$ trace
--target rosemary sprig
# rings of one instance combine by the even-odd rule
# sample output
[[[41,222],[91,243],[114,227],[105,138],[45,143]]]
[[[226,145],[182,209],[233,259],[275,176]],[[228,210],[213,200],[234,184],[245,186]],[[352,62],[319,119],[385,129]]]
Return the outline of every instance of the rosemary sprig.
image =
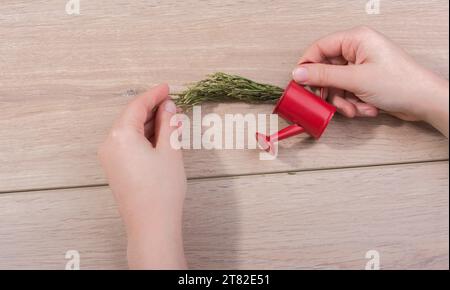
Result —
[[[282,95],[284,90],[276,86],[258,83],[240,76],[218,72],[201,81],[191,85],[188,89],[181,93],[176,95],[175,103],[181,108],[186,110],[193,106],[208,102],[243,102],[256,104],[271,103],[275,103]]]

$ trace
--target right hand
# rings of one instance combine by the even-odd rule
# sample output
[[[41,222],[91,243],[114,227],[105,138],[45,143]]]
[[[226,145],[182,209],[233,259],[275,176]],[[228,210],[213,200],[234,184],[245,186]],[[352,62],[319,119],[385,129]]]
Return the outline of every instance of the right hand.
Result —
[[[299,61],[298,66],[293,73],[293,78],[300,84],[305,85],[328,88],[328,101],[337,107],[338,111],[345,116],[352,118],[356,116],[365,117],[374,117],[378,115],[379,108],[401,119],[409,121],[426,121],[448,136],[449,96],[449,82],[439,77],[432,72],[420,66],[407,54],[383,35],[367,27],[359,27],[347,31],[337,32],[319,40],[309,47]]]

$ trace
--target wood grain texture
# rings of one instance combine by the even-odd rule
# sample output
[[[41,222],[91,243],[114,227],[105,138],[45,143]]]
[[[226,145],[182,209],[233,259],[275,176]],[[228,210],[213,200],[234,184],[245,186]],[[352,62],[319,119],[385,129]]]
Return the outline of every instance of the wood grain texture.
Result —
[[[381,15],[366,15],[363,0],[346,1],[193,1],[123,1],[82,1],[81,16],[67,16],[64,9],[65,1],[29,1],[3,0],[0,9],[0,124],[0,192],[45,188],[67,187],[105,183],[95,158],[96,148],[118,112],[135,93],[160,82],[169,82],[175,90],[214,71],[226,71],[282,86],[289,80],[291,70],[302,51],[315,39],[333,31],[363,24],[376,28],[395,40],[420,62],[448,79],[448,0],[419,1],[383,1]],[[232,175],[253,173],[448,159],[448,143],[444,138],[420,125],[406,124],[384,117],[379,120],[362,120],[354,122],[338,119],[319,145],[300,138],[286,143],[279,159],[271,164],[254,162],[257,152],[216,152],[208,151],[186,152],[186,163],[189,177]],[[244,105],[214,107],[216,112],[270,112],[270,107],[252,107]]]
[[[370,250],[380,251],[382,269],[449,269],[449,229],[448,162],[433,163],[305,172],[294,174],[275,174],[190,181],[185,211],[185,248],[191,268],[238,269],[259,268],[264,269],[305,268],[324,269],[364,269],[366,262],[365,253]],[[22,268],[63,269],[65,264],[64,254],[68,250],[78,250],[81,255],[81,266],[85,269],[126,269],[125,236],[108,187],[91,188],[8,194],[0,195],[0,269]]]
[[[334,120],[321,140],[317,142],[304,135],[281,142],[278,158],[272,161],[259,161],[260,150],[188,150],[184,152],[186,170],[189,178],[207,177],[304,170],[412,162],[448,159],[448,140],[426,125],[403,122],[388,116],[372,119],[348,120],[338,116]],[[27,126],[16,127],[16,119],[11,120],[4,115],[5,119],[0,120],[0,146],[3,150],[0,154],[0,192],[4,192],[29,189],[79,186],[107,183],[96,158],[97,147],[106,135],[118,111],[113,104],[115,100],[104,102],[101,110],[96,107],[85,107],[84,103],[73,104],[71,110],[60,109],[52,110],[41,103],[35,107],[25,108],[30,113],[23,114],[20,118]],[[258,114],[271,112],[272,106],[255,106],[243,104],[225,105],[203,107],[204,114],[215,112],[222,116],[226,113]],[[235,135],[246,136],[248,132],[237,131]],[[280,128],[286,124],[280,122]]]

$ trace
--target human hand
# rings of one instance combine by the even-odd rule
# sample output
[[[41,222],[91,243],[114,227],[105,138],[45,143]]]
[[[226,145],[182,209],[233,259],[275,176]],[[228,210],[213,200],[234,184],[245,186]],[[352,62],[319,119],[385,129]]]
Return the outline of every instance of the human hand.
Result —
[[[130,268],[145,269],[163,269],[186,268],[186,263],[184,257],[182,239],[182,212],[186,189],[186,180],[181,151],[172,148],[169,137],[176,128],[170,126],[170,120],[176,113],[176,106],[168,97],[169,90],[167,85],[160,85],[138,97],[129,104],[114,125],[108,136],[99,149],[99,157],[118,205],[120,213],[126,227],[128,239],[128,259]]]
[[[419,65],[407,54],[383,35],[369,28],[359,27],[347,31],[337,32],[319,40],[309,47],[299,61],[298,66],[293,73],[293,78],[300,84],[327,88],[328,101],[337,107],[338,111],[345,116],[352,118],[356,116],[367,117],[376,117],[380,109],[404,120],[413,121],[426,121],[448,136],[449,96],[449,86],[448,81],[441,78]]]

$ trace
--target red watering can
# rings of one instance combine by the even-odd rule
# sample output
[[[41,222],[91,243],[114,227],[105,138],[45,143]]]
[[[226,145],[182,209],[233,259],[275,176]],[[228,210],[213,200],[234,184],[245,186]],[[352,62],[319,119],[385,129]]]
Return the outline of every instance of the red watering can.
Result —
[[[273,113],[278,115],[287,121],[292,122],[293,124],[281,130],[277,133],[271,136],[267,136],[260,133],[256,134],[259,146],[271,154],[275,154],[275,143],[293,136],[301,134],[305,132],[318,140],[322,135],[336,111],[336,108],[322,99],[295,82],[291,81],[275,108]]]

